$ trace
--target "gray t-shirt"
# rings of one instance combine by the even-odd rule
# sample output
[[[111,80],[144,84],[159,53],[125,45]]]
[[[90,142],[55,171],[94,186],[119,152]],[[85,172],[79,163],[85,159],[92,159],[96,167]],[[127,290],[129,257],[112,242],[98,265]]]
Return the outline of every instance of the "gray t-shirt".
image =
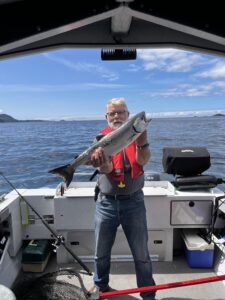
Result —
[[[133,179],[132,180],[131,173],[131,167],[129,162],[127,158],[124,153],[124,181],[122,184],[118,181],[112,180],[110,174],[99,174],[98,183],[99,188],[102,193],[104,194],[113,195],[117,194],[118,195],[126,195],[131,194],[143,188],[144,184],[144,176],[143,174]]]

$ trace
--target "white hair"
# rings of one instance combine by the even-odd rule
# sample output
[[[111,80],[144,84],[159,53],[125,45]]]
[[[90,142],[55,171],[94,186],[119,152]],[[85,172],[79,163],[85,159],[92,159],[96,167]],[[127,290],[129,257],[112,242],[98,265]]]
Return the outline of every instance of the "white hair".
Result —
[[[126,98],[112,98],[112,99],[108,101],[107,106],[108,108],[108,105],[112,104],[113,105],[120,105],[124,106],[125,109],[128,110],[127,105],[125,99]]]

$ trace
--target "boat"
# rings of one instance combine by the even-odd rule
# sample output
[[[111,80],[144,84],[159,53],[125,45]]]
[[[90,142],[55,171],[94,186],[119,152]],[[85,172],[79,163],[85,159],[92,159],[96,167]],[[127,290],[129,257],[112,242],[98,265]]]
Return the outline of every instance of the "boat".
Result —
[[[45,1],[0,0],[0,24],[2,28],[0,38],[0,59],[8,59],[22,55],[64,47],[85,48],[101,48],[101,58],[106,60],[123,59],[135,59],[137,48],[172,47],[225,56],[225,38],[223,10],[218,3],[196,7],[196,2],[170,4],[160,1],[134,1],[130,0],[118,1],[88,1],[77,4],[67,1],[62,4],[57,2]],[[225,222],[224,192],[218,188],[219,181],[209,178],[198,177],[187,183],[176,180],[164,180],[161,174],[146,173],[144,190],[149,230],[149,246],[156,283],[165,287],[157,293],[158,299],[209,299],[220,300],[224,299],[225,283],[220,276],[225,274],[223,230]],[[93,221],[95,182],[75,181],[64,191],[61,185],[54,188],[20,189],[12,188],[11,192],[0,196],[0,229],[1,235],[0,286],[3,290],[1,297],[5,295],[7,289],[13,290],[17,280],[25,273],[35,275],[57,270],[73,266],[82,276],[82,280],[87,290],[92,284],[92,279],[87,272],[93,269],[93,250],[94,246]],[[131,255],[121,229],[119,228],[112,255],[111,283],[113,288],[119,290],[135,288],[136,284]],[[29,249],[46,240],[56,249],[56,255],[47,255],[43,261],[37,262],[23,260],[25,245]],[[208,283],[193,287],[201,277],[218,279],[218,282]],[[120,297],[130,299],[140,297],[136,293],[131,296]],[[177,282],[176,286],[167,284]],[[189,280],[190,287],[185,287]],[[83,265],[88,266],[86,271]]]
[[[204,277],[219,276],[224,276],[225,264],[224,260],[225,250],[225,241],[221,238],[221,234],[225,234],[225,196],[223,191],[219,189],[217,185],[225,181],[207,175],[189,176],[182,176],[173,181],[163,180],[160,174],[147,172],[145,176],[145,185],[143,189],[145,197],[149,238],[149,248],[153,265],[153,270],[156,269],[156,281],[161,283],[177,281],[194,280]],[[48,247],[48,254],[42,261],[36,261],[34,255],[24,254],[29,248],[32,253],[36,243],[47,241],[57,249],[51,267],[55,270],[74,267],[80,272],[84,272],[86,276],[83,280],[87,288],[91,286],[90,274],[94,259],[94,215],[95,203],[94,199],[96,182],[84,181],[73,181],[66,190],[62,182],[57,188],[21,189],[15,189],[1,197],[0,208],[0,232],[4,233],[6,241],[2,251],[0,263],[0,283],[12,289],[22,269],[25,273],[46,272],[45,267],[52,251]],[[132,257],[125,236],[120,226],[112,252],[112,267],[115,279],[112,280],[115,289],[135,288],[135,275],[132,273],[132,280],[126,281],[132,265]],[[202,169],[202,160],[207,158],[207,150],[199,148],[183,149],[184,157],[175,156],[173,164],[169,163],[169,157],[181,149],[170,149],[165,149],[165,166],[170,173],[178,172],[188,174],[191,164],[196,174]],[[184,299],[203,299],[206,292],[209,299],[221,299],[224,291],[224,282],[215,283],[213,290],[211,285],[198,290],[197,294],[203,298],[194,296]],[[196,157],[195,155],[186,163],[190,156],[188,151],[198,151],[202,154],[205,150],[206,155]],[[208,168],[209,162],[208,159],[203,165],[203,169]],[[190,293],[190,289],[185,292],[181,291],[181,295]],[[123,272],[119,276],[117,272]]]

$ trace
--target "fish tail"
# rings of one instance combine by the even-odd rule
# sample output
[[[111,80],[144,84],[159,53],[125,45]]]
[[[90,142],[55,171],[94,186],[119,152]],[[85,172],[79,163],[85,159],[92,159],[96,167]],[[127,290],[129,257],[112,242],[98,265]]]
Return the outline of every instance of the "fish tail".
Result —
[[[70,165],[72,164],[68,164],[51,170],[49,170],[49,173],[57,174],[63,177],[67,187],[69,186],[73,178],[73,176],[75,169]]]

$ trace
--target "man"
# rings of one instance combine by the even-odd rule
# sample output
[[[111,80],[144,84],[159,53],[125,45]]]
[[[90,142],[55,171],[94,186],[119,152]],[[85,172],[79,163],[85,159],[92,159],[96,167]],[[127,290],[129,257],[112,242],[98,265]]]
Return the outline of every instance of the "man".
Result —
[[[144,197],[142,189],[144,184],[143,167],[148,161],[150,157],[150,151],[146,131],[140,135],[136,141],[129,145],[122,151],[114,155],[110,158],[105,156],[103,148],[98,148],[92,153],[91,160],[93,166],[97,167],[100,173],[98,181],[98,185],[100,190],[96,204],[95,219],[95,236],[96,240],[95,257],[95,264],[94,283],[96,288],[101,292],[110,291],[109,282],[110,262],[111,250],[114,243],[118,226],[121,225],[129,244],[134,260],[138,287],[149,286],[155,284],[152,275],[152,268],[147,245],[148,237],[146,217],[146,212],[144,202]],[[101,130],[101,134],[107,134],[119,127],[128,119],[129,115],[127,106],[123,98],[114,98],[107,103],[106,119],[108,123],[108,127]],[[146,292],[141,294],[142,298],[146,300],[155,299],[155,292]]]

